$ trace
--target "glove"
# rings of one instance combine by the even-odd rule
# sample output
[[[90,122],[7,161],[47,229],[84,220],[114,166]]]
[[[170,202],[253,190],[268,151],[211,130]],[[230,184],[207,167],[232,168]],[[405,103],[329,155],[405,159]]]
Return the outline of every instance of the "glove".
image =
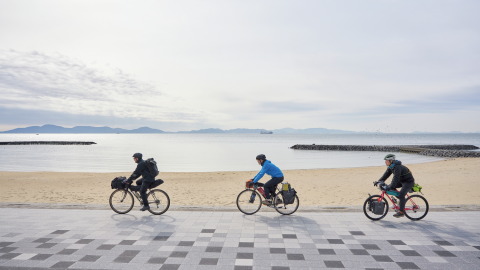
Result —
[[[374,185],[375,187],[378,186],[379,182],[380,184],[380,181],[376,181],[375,183],[374,181]]]
[[[258,188],[258,186],[255,182],[254,187],[254,188]]]
[[[389,191],[391,189],[389,185],[384,185],[383,188],[385,191]]]

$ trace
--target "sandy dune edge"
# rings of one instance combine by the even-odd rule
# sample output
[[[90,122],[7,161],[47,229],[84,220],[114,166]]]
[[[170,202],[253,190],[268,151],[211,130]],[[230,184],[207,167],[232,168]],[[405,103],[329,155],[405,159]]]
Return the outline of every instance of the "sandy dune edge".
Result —
[[[6,202],[107,204],[111,193],[110,182],[115,176],[128,176],[132,172],[114,173],[73,173],[51,172],[0,172],[0,202]],[[302,205],[361,205],[367,197],[367,193],[375,194],[379,191],[373,187],[372,182],[378,179],[385,170],[385,166],[372,167],[333,169],[297,170],[284,171],[285,177],[297,191]],[[421,184],[424,188],[423,193],[431,205],[480,204],[480,159],[466,158],[419,164],[411,164],[405,163],[412,171],[417,183]],[[194,205],[233,206],[238,193],[243,190],[245,181],[254,176],[257,172],[200,172],[176,173],[169,172],[161,173],[159,177],[166,181],[160,188],[166,191],[170,196],[173,205]],[[270,179],[265,176],[263,180]]]

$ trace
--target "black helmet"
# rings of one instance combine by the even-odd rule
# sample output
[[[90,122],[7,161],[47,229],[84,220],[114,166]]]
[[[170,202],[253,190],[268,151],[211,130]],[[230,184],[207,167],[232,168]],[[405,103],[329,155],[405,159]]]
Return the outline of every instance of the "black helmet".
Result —
[[[264,154],[260,154],[256,156],[256,159],[259,160],[266,160],[266,156]]]
[[[142,156],[144,156],[140,153],[136,153],[132,156],[135,158],[142,159]]]

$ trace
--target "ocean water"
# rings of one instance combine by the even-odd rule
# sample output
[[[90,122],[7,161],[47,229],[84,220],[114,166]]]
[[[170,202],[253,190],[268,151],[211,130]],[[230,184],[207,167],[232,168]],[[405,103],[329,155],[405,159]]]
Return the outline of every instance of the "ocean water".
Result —
[[[325,168],[338,168],[376,166],[383,165],[384,152],[357,152],[293,150],[288,147],[298,144],[337,144],[360,145],[400,145],[441,144],[472,144],[480,147],[480,134],[361,134],[287,135],[273,134],[269,135],[253,134],[39,134],[0,134],[0,141],[24,141],[41,140],[50,141],[54,140],[67,141],[94,141],[97,145],[0,145],[0,171],[45,171],[68,172],[124,172],[133,171],[135,167],[131,154],[141,152],[145,158],[153,157],[158,162],[160,171],[169,172],[247,171],[259,170],[260,166],[255,162],[255,155],[262,153],[283,170]],[[404,153],[395,153],[404,164],[421,163],[441,160],[441,158]]]

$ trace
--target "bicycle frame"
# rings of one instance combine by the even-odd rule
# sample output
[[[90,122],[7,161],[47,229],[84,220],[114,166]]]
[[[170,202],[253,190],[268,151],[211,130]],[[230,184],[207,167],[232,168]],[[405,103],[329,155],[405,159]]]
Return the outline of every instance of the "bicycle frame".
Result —
[[[256,188],[245,188],[249,190],[254,190],[258,192],[265,200],[266,198],[266,197],[262,192],[258,191],[258,187]],[[278,188],[278,187],[277,185],[276,190],[278,194],[281,190]],[[265,189],[264,190],[265,192]]]
[[[119,202],[123,202],[123,201],[126,197],[127,196],[127,192],[130,191],[138,201],[141,205],[143,205],[143,201],[141,200],[141,196],[140,198],[138,194],[137,196],[137,192],[130,190],[130,189],[128,186],[126,189],[125,187],[125,192],[123,197],[121,201]],[[158,200],[155,195],[156,194],[152,193],[152,196],[156,202]],[[149,189],[149,194],[151,191],[151,189]]]
[[[378,200],[379,204],[383,199],[385,195],[386,195],[391,202],[393,206],[394,204],[394,209],[398,210],[400,209],[394,201],[385,190],[382,190],[382,193],[379,199]],[[404,211],[415,211],[419,209],[419,208],[416,203],[412,200],[408,194],[406,194],[406,200],[410,200],[413,205],[413,207],[405,207]]]

